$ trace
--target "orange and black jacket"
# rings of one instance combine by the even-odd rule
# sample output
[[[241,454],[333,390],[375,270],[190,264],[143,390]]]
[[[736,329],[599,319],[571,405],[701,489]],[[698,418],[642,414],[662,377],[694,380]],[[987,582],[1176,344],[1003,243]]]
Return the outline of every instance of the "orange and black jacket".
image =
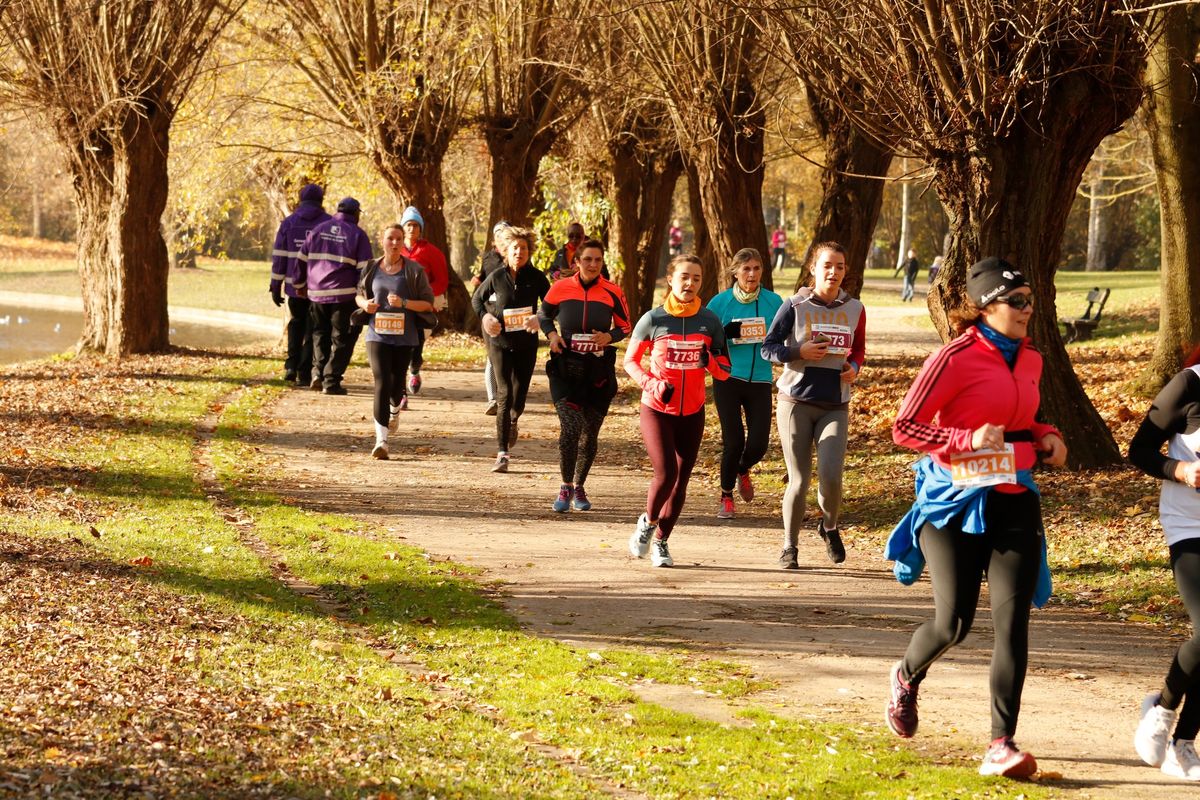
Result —
[[[557,329],[565,346],[570,350],[574,334],[609,333],[614,344],[632,332],[628,308],[622,289],[601,276],[586,286],[578,274],[569,278],[555,282],[543,300],[538,314],[542,332],[547,335]]]
[[[705,402],[705,369],[718,381],[728,378],[730,366],[722,323],[716,314],[703,306],[697,313],[689,317],[673,316],[660,306],[645,313],[634,328],[624,362],[625,371],[643,388],[641,403],[662,414],[689,415],[701,411]],[[648,351],[650,355],[649,369],[642,367],[642,359]]]

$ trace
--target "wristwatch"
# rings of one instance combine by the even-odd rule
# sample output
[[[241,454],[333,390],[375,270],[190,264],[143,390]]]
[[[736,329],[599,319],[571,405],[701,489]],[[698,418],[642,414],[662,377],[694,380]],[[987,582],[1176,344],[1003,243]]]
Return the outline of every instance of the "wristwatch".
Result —
[[[407,306],[407,299],[405,298],[401,298],[401,310],[406,310]]]

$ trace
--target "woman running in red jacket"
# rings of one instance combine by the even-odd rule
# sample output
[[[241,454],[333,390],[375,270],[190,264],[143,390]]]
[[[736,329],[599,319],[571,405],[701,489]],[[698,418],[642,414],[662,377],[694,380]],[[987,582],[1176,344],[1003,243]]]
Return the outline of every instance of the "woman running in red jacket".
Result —
[[[722,323],[715,313],[704,307],[698,295],[703,269],[697,256],[684,254],[674,258],[667,269],[670,289],[664,303],[643,315],[633,330],[624,363],[625,370],[643,389],[640,410],[640,428],[655,473],[647,494],[646,512],[640,517],[629,542],[631,554],[640,559],[650,553],[653,567],[674,566],[666,543],[684,505],[687,487],[699,451],[705,420],[705,369],[717,380],[727,379],[729,366]],[[641,365],[646,353],[651,354],[648,370]]]

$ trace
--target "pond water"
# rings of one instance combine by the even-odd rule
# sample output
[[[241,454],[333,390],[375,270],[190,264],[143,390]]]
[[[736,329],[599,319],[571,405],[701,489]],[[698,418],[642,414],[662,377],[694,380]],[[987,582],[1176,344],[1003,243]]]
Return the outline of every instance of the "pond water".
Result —
[[[0,364],[39,358],[70,350],[78,339],[83,324],[80,312],[49,310],[6,305],[0,305]],[[172,344],[205,349],[223,349],[262,341],[271,337],[260,332],[226,325],[206,325],[180,322],[172,323],[170,337]]]

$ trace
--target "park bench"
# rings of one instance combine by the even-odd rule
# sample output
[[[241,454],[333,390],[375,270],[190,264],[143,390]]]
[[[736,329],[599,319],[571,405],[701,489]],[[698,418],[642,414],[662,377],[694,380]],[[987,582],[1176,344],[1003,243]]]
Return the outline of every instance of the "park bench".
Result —
[[[1084,313],[1077,318],[1059,320],[1065,329],[1065,339],[1067,343],[1079,341],[1085,341],[1091,338],[1094,331],[1099,324],[1104,306],[1110,294],[1110,290],[1096,287],[1087,292],[1087,307]]]

